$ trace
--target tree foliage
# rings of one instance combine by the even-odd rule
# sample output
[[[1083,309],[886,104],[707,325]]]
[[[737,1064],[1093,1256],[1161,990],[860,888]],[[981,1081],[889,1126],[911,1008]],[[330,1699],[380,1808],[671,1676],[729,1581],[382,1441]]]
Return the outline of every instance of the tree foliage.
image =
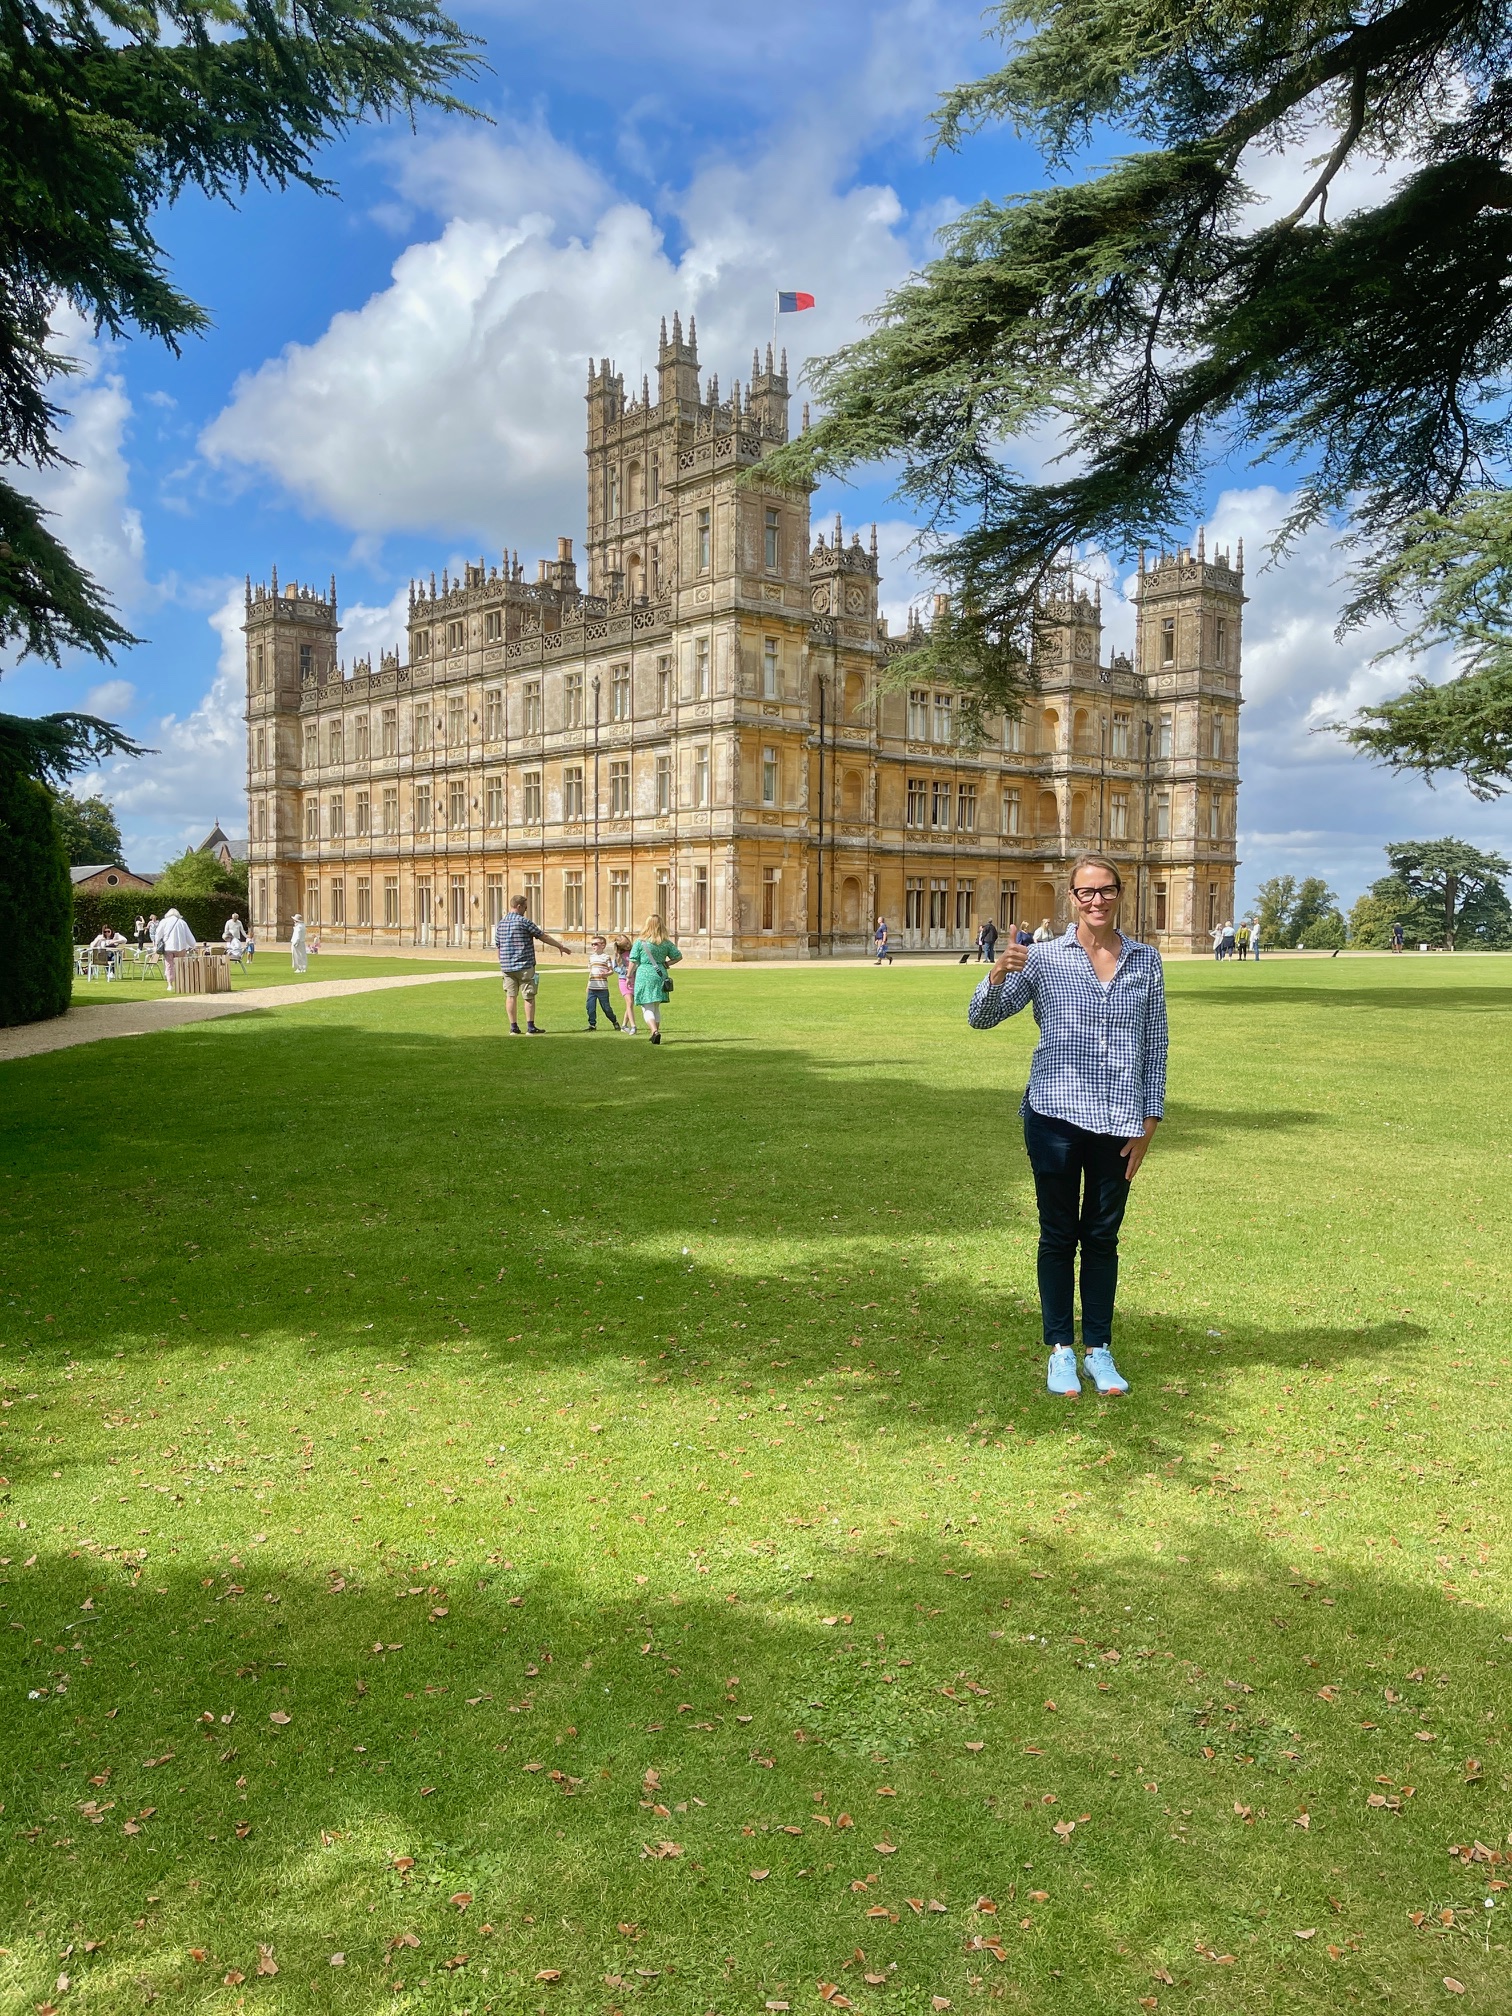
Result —
[[[0,764],[0,1027],[61,1016],[69,1005],[72,984],[71,885],[67,861],[54,816],[52,796],[42,783],[19,767]]]
[[[1363,949],[1388,949],[1392,942],[1394,925],[1401,924],[1405,943],[1413,945],[1439,942],[1441,918],[1415,895],[1397,875],[1388,875],[1377,880],[1356,901],[1349,914],[1349,937],[1352,944]]]
[[[1512,871],[1512,862],[1451,837],[1436,841],[1391,843],[1384,848],[1394,877],[1436,922],[1433,940],[1452,950],[1473,943],[1487,948],[1512,944],[1512,911],[1502,882]]]
[[[152,894],[155,904],[160,910],[164,902],[172,902],[180,898],[224,893],[246,898],[246,865],[226,867],[216,854],[191,848],[167,863],[154,885]]]
[[[1324,519],[1351,527],[1361,547],[1355,613],[1365,610],[1424,509],[1444,510],[1508,465],[1512,420],[1501,386],[1512,355],[1511,5],[1505,0],[1364,0],[1364,4],[1173,7],[1157,0],[1004,0],[995,13],[1008,61],[945,98],[937,129],[944,147],[995,121],[1038,144],[1054,186],[970,208],[944,232],[941,254],[887,299],[867,336],[812,369],[824,416],[768,466],[795,483],[889,458],[901,465],[901,491],[932,534],[931,566],[955,598],[948,652],[958,679],[997,705],[1021,691],[1039,596],[1067,554],[1089,546],[1123,557],[1193,517],[1209,459],[1238,450],[1300,462],[1300,487],[1282,542]],[[1393,166],[1375,199],[1340,217],[1327,207],[1338,176],[1363,158]],[[1031,433],[1064,445],[1060,473],[1020,474],[1004,447]],[[1110,132],[1135,149],[1080,180],[1073,170]],[[1255,183],[1278,173],[1291,177],[1278,201],[1254,202]]]
[[[54,816],[69,865],[125,865],[122,837],[112,806],[97,793],[84,797],[64,791],[54,795]]]
[[[1275,949],[1293,948],[1305,943],[1312,949],[1344,943],[1344,928],[1335,894],[1321,877],[1305,877],[1299,884],[1293,875],[1271,877],[1259,886],[1254,906],[1263,945]]]
[[[430,0],[19,0],[4,0],[0,51],[0,127],[6,135],[0,176],[0,463],[45,466],[63,460],[55,438],[61,414],[51,389],[75,368],[51,340],[51,322],[60,297],[112,337],[138,330],[174,348],[208,323],[203,310],[174,286],[154,230],[156,212],[188,190],[229,201],[253,182],[326,188],[313,163],[321,145],[363,119],[436,107],[463,109],[448,87],[477,63],[472,40]],[[104,657],[131,640],[100,588],[47,527],[44,512],[12,481],[0,476],[0,645],[53,660],[72,648]]]

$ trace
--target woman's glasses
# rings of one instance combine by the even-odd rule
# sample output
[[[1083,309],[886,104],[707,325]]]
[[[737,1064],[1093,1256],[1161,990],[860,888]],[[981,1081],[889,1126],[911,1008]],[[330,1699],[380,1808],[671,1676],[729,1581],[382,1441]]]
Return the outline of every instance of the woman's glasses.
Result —
[[[1121,892],[1119,885],[1099,885],[1080,889],[1074,888],[1069,892],[1075,900],[1084,906],[1090,906],[1094,904],[1110,904],[1116,902]]]

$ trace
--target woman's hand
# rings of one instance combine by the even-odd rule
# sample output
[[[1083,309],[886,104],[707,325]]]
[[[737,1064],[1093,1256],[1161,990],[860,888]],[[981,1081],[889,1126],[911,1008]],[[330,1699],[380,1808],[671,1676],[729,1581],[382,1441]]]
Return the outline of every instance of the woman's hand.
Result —
[[[1029,948],[1014,943],[1006,946],[997,956],[989,976],[992,985],[1001,985],[1009,973],[1022,971],[1026,965]]]
[[[1159,1123],[1158,1118],[1146,1118],[1144,1133],[1126,1140],[1120,1152],[1126,1163],[1126,1180],[1132,1182],[1146,1154]]]

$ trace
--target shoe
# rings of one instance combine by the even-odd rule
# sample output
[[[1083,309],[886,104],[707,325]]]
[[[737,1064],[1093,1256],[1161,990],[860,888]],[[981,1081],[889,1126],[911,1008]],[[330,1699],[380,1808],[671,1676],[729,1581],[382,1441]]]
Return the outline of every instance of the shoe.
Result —
[[[1084,1352],[1084,1367],[1089,1377],[1093,1380],[1099,1395],[1106,1397],[1122,1395],[1129,1391],[1128,1382],[1119,1374],[1109,1347],[1095,1347]]]
[[[1072,1398],[1080,1397],[1081,1388],[1074,1352],[1070,1346],[1061,1345],[1052,1349],[1049,1360],[1047,1375],[1047,1389],[1053,1396]]]
[[[528,1023],[525,1033],[530,1036],[541,1035],[545,1033],[544,1029],[534,1023]]]
[[[653,1045],[659,1045],[661,1041],[661,1033],[658,1029],[651,1034],[650,1041]]]
[[[510,1028],[510,1034],[517,1036],[523,1034],[517,1023],[511,1021]]]

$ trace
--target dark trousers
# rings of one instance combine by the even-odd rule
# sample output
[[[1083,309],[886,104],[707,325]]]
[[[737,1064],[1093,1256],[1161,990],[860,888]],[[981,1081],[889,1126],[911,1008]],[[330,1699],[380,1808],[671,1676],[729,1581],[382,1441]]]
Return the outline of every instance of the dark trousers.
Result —
[[[618,1029],[619,1024],[611,1008],[608,990],[591,988],[587,991],[586,1000],[588,1025],[589,1029],[595,1029],[597,1012],[601,1009],[612,1028]]]
[[[1078,1246],[1081,1254],[1081,1306],[1084,1349],[1110,1345],[1118,1274],[1118,1235],[1130,1191],[1121,1150],[1127,1137],[1093,1133],[1026,1107],[1023,1116],[1026,1148],[1034,1176],[1040,1226],[1037,1272],[1045,1342],[1050,1346],[1074,1344],[1075,1265]]]

